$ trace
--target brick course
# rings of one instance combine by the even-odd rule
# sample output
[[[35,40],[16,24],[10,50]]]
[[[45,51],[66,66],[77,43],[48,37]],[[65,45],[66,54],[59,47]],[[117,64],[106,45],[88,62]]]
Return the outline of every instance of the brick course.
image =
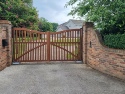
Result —
[[[10,66],[12,62],[12,55],[11,40],[11,23],[8,21],[4,20],[0,20],[0,71],[7,67],[8,66]],[[8,41],[9,45],[4,47],[2,45],[2,39],[8,39]]]
[[[84,27],[83,32],[84,32],[83,39],[84,43],[83,48],[84,49],[86,50],[83,50],[83,59],[84,63],[85,63],[92,67],[93,68],[98,70],[104,73],[109,74],[111,75],[125,80],[125,50],[115,49],[109,48],[104,45],[102,41],[101,36],[98,32],[99,31],[95,31],[94,28],[93,23],[89,22],[87,22],[86,24],[85,22],[83,29]]]

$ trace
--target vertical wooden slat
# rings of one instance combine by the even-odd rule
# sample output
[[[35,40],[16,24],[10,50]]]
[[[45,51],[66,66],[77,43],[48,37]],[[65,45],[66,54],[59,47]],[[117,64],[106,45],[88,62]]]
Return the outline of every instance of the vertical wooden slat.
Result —
[[[43,52],[41,49],[42,46],[40,46],[40,48],[39,49],[39,53],[40,57],[39,55],[40,59],[39,59],[40,61],[42,57],[41,56],[41,55]],[[42,43],[43,39],[42,41],[42,34],[40,34],[40,43],[41,41],[40,45],[41,45]]]
[[[78,52],[76,53],[80,53],[78,55],[78,60],[81,60],[81,55],[80,51],[81,47],[80,48],[80,43],[78,43],[78,47]],[[80,40],[78,42],[80,41],[81,43],[81,39],[79,35],[78,39]],[[76,31],[80,33],[79,34],[81,33],[81,28],[80,31]],[[77,34],[78,34],[78,33],[77,32]]]
[[[55,53],[54,48],[54,44],[52,47],[52,58],[54,61],[54,55]],[[56,34],[54,34],[54,40],[52,40],[56,42]]]
[[[52,55],[53,51],[52,46],[53,46],[52,44],[50,48],[51,48],[50,56],[51,54],[50,58],[51,56],[51,60],[53,60]],[[53,42],[53,34],[51,35],[52,37],[51,42]]]
[[[45,41],[45,35],[46,37],[47,33],[44,33],[44,44],[45,42],[46,44],[44,47],[44,51],[45,55],[44,53],[45,57],[44,55],[44,60],[48,60],[46,59],[47,55],[46,53],[47,53],[46,49],[47,42],[46,42],[47,38],[46,39]]]
[[[38,62],[39,58],[38,60],[39,56],[39,47],[37,49],[36,55],[37,54],[36,59]],[[37,46],[39,46],[39,40],[38,33],[37,36]]]
[[[17,53],[17,57],[19,57],[20,52],[20,48],[19,39],[19,31],[17,31],[17,41],[18,39],[17,44],[17,51],[18,49]],[[19,60],[18,61],[19,63]]]
[[[28,50],[28,42],[27,31],[26,32],[26,45],[25,50],[26,48],[25,52],[29,51]],[[28,61],[28,52],[26,55],[26,61]]]
[[[43,55],[43,60],[47,60],[44,58],[46,57],[46,53],[44,52],[46,52],[45,47],[45,45],[43,45],[43,53],[42,51]],[[42,42],[43,41],[44,44],[45,42],[45,34],[46,33],[42,34],[43,38]]]
[[[29,32],[29,51],[31,48],[32,44],[31,41],[32,43],[31,38],[31,32]],[[31,50],[29,53],[29,62],[31,59]]]
[[[20,30],[19,32],[21,33],[19,34],[20,36],[19,35],[20,39],[20,57],[22,54],[22,31]],[[20,61],[22,61],[22,58],[20,58]]]
[[[76,56],[78,49],[77,44],[78,46],[77,40],[78,36],[77,38],[77,31],[75,29],[75,42],[74,51],[74,55]],[[77,58],[79,57],[74,57],[75,60],[77,60]]]
[[[22,49],[23,51],[22,46],[22,32],[23,31],[19,30],[20,34],[20,55],[22,55]],[[20,60],[22,61],[23,59],[21,56]]]
[[[32,40],[32,32],[30,30],[30,50],[31,50],[33,45]],[[30,62],[32,59],[32,50],[30,53]]]
[[[39,52],[39,61],[41,59],[40,55],[41,51],[40,49],[41,47],[40,45],[39,49],[38,54]],[[41,43],[38,44],[41,45]]]
[[[35,32],[35,48],[38,44],[37,43],[37,34]],[[36,53],[38,49],[37,47],[35,50],[35,62],[37,59],[38,54]]]
[[[20,31],[18,31],[18,33],[19,39],[18,37],[19,41],[18,46],[19,46],[19,57],[21,55],[21,51],[20,50],[21,50],[20,39]]]
[[[45,60],[44,55],[45,49],[44,51],[44,46],[43,44],[41,52],[42,54],[42,58],[40,59]],[[44,40],[45,40],[45,39],[44,38]]]
[[[62,61],[63,59],[62,55],[63,57],[63,54],[62,49],[60,49],[61,56],[60,60]],[[61,41],[62,42],[62,38],[63,33],[60,33]],[[61,43],[60,42],[60,46],[62,46],[62,43]]]
[[[34,48],[34,35],[33,34],[35,33],[32,33],[32,40],[33,44],[32,42],[32,48]],[[31,52],[33,53],[32,56],[32,60],[34,60],[34,50]]]
[[[46,45],[45,46],[45,59],[47,62],[47,33],[46,31],[45,36],[46,40],[45,41]]]
[[[72,42],[73,36],[73,32],[71,30],[71,34],[70,41],[71,39],[70,48],[70,52],[72,52]],[[70,54],[70,60],[72,60],[72,54],[68,53]]]
[[[45,33],[41,34],[41,38],[43,43],[45,43],[45,39],[44,39]],[[43,49],[44,49],[42,52],[43,53],[43,60],[45,60],[45,45],[43,46]],[[40,57],[42,57],[40,56]],[[41,54],[40,54],[41,55]]]
[[[47,62],[47,43],[45,46],[45,59]]]
[[[13,61],[15,61],[15,32],[14,28],[12,32],[13,38]]]
[[[67,57],[67,62],[69,60],[68,53],[67,51],[66,55]],[[71,45],[68,43],[66,44],[69,46],[66,46],[68,51],[69,51],[68,47]],[[68,38],[69,40],[69,37]]]
[[[64,49],[67,49],[65,48],[66,44],[65,44],[67,41],[66,36],[66,32],[64,32],[65,37],[64,38],[64,42],[63,40],[64,44]],[[66,54],[65,56],[66,52],[65,54],[66,51],[64,50],[64,60],[66,60]]]
[[[72,45],[71,40],[72,34],[71,36],[71,31],[69,31],[70,33],[70,43],[69,47],[70,53],[72,51],[71,47]],[[71,54],[69,58],[70,58],[71,61]],[[70,54],[69,52],[68,54]]]
[[[74,31],[75,35],[74,38],[75,36],[74,41],[75,42],[74,45],[76,46],[73,46],[74,54],[75,56],[76,54],[77,46],[76,39],[77,41],[76,37],[77,39],[76,34],[77,33],[76,30]],[[77,56],[76,58],[74,55],[74,60],[76,61]]]
[[[52,54],[51,56],[52,52],[52,45],[50,43],[50,62],[52,59]]]
[[[80,35],[80,48],[83,52],[83,28],[81,28]],[[81,61],[83,57],[82,56],[82,52],[81,55]]]
[[[40,46],[38,49],[38,60],[40,60]],[[38,34],[38,45],[40,45],[40,34]]]
[[[38,48],[38,59],[40,62],[40,52],[41,54],[40,48],[41,46]],[[40,43],[39,41],[38,45],[42,45]]]
[[[15,47],[16,45],[15,50],[15,57],[17,60],[17,43],[15,43]],[[17,42],[17,31],[15,29],[15,42]]]
[[[47,32],[47,61],[50,61],[50,32]]]
[[[38,54],[37,59],[38,61],[39,59],[40,54],[39,56],[40,49],[39,51],[39,48],[41,47],[38,47],[37,53]],[[37,34],[38,38],[38,46],[40,45],[40,43],[39,45],[40,39],[39,34]]]
[[[45,57],[44,57],[46,61],[47,59],[47,32],[46,34],[45,32],[44,37],[45,38],[46,38],[45,40],[44,38],[44,43],[45,41],[46,45],[43,47],[45,47],[44,51],[45,53]]]
[[[75,48],[74,50],[75,43],[72,43],[72,53],[74,56],[75,52]],[[72,33],[73,31],[73,38],[72,42],[75,41],[75,31],[73,29]],[[75,58],[76,57],[72,56],[72,60],[75,60]]]
[[[16,56],[15,56],[17,60],[17,56],[18,52],[17,53],[18,49],[17,37],[17,30],[15,31],[16,35],[15,39],[16,41]]]
[[[27,32],[27,51],[29,51],[29,36],[29,32]],[[27,54],[27,61],[29,61],[29,52]]]
[[[50,62],[52,59],[52,46],[54,45],[50,44]],[[51,36],[50,42],[53,43],[53,33],[52,32],[50,36]]]
[[[21,50],[21,54],[23,54],[23,45],[24,45],[23,41],[24,33],[22,29],[21,33],[22,31],[22,41]],[[24,60],[24,56],[22,56],[22,62]]]
[[[35,37],[34,36],[35,34],[33,32],[33,49],[35,46]],[[35,59],[35,49],[32,51],[34,51],[33,54],[33,62]]]
[[[23,55],[25,51],[26,42],[25,44],[26,41],[25,36],[25,30],[22,32],[24,33],[23,40],[23,45],[24,43],[23,48]],[[26,53],[24,56],[24,60],[23,58],[24,62],[26,58]]]
[[[74,53],[73,49],[74,43],[72,43],[74,39],[74,31],[72,31],[72,37],[71,42],[72,40],[71,45],[71,53]],[[75,59],[74,58],[73,54],[72,56],[71,54],[71,60]]]
[[[60,62],[60,48],[58,48],[58,54],[59,52],[58,59]],[[60,41],[59,45],[60,47],[61,39],[61,34],[59,34],[59,37]]]
[[[26,33],[27,31],[25,29],[24,34],[25,45],[24,48],[24,54],[27,50],[27,45],[26,40],[27,42]],[[25,56],[25,60],[27,60],[27,54],[23,55]]]
[[[72,41],[74,40],[74,31],[71,31],[72,35],[71,44],[71,51],[73,54],[73,45]],[[71,55],[71,60],[75,59],[73,58],[75,57]]]
[[[53,50],[54,49],[53,55],[54,53],[54,61],[58,60],[57,59],[57,46],[54,46]],[[56,45],[58,45],[58,42],[57,44],[58,40],[58,34],[56,34]]]
[[[59,60],[59,49],[56,45],[57,55],[56,60]],[[58,44],[57,44],[59,47],[59,34],[57,32],[57,38]]]

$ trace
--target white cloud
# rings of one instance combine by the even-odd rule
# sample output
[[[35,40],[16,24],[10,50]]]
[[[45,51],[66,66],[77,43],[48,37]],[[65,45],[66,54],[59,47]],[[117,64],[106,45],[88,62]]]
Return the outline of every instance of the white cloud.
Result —
[[[47,20],[51,22],[55,22],[60,24],[65,22],[69,20],[69,19],[73,19],[73,17],[72,16],[68,16],[66,15],[70,12],[71,8],[72,7],[64,8],[64,7],[66,3],[67,2],[70,0],[33,0],[33,4],[35,8],[36,7],[39,12],[39,17],[43,17],[47,19]]]

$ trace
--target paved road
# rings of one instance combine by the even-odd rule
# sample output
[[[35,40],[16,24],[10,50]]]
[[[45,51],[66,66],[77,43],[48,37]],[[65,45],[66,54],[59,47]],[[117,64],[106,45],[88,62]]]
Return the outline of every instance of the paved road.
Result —
[[[108,76],[90,68],[85,65],[79,64],[43,64],[39,65],[14,65],[8,68],[7,68],[0,72],[0,94],[125,94],[125,82],[123,82],[118,79]]]

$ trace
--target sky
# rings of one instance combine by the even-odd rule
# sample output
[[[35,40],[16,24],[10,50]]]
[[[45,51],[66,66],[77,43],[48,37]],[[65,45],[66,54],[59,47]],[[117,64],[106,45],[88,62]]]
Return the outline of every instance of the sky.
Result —
[[[66,8],[64,7],[66,3],[67,2],[70,0],[33,0],[33,5],[36,9],[37,8],[39,16],[39,17],[43,17],[49,21],[50,22],[55,22],[59,24],[61,24],[69,20],[69,19],[73,19],[73,17],[71,16],[67,16],[67,14],[71,11],[71,7]]]

